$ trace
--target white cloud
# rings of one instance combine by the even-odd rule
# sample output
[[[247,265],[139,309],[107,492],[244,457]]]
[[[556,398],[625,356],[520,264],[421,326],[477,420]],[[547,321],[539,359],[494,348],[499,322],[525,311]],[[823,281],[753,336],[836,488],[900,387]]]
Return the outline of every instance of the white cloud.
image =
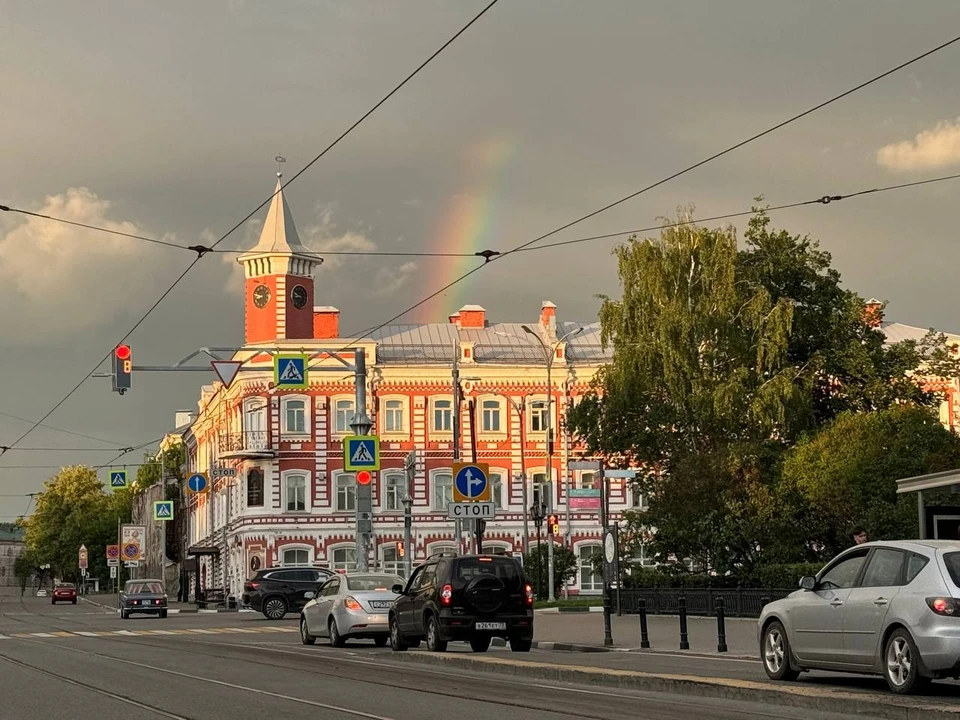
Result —
[[[417,262],[409,261],[397,267],[381,268],[377,273],[374,280],[374,294],[379,296],[392,294],[404,286],[418,269]]]
[[[903,172],[936,169],[960,163],[960,119],[956,122],[940,122],[931,130],[926,130],[917,134],[914,139],[890,144],[878,149],[876,157],[878,164],[892,171]]]
[[[24,343],[48,342],[52,334],[71,336],[140,312],[172,279],[164,270],[174,269],[178,255],[184,268],[191,258],[189,253],[41,218],[25,216],[25,220],[15,219],[0,231],[0,302],[4,309],[4,331]],[[46,197],[41,207],[32,209],[41,214],[126,233],[157,237],[134,223],[108,218],[111,203],[84,187],[68,189],[65,194]],[[176,242],[169,234],[158,239]]]

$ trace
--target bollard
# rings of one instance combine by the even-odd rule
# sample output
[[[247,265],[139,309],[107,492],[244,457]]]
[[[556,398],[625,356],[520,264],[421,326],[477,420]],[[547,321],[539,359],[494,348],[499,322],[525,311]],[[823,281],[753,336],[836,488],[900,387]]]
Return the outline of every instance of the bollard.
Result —
[[[638,605],[640,620],[640,628],[641,640],[640,647],[643,649],[649,649],[650,647],[648,632],[646,604],[645,598],[640,597],[638,601]]]
[[[725,604],[722,597],[716,598],[716,610],[718,633],[718,645],[717,649],[719,653],[724,653],[728,651],[725,632]]]
[[[680,650],[688,650],[689,646],[687,628],[686,605],[686,600],[685,596],[681,596],[678,601],[680,626]]]

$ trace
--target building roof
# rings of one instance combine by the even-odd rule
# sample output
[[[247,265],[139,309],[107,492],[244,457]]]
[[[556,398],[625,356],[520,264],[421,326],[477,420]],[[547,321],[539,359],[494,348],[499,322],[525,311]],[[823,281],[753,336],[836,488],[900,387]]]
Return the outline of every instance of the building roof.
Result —
[[[256,246],[250,250],[244,255],[255,255],[267,253],[293,253],[297,254],[315,256],[316,254],[305,247],[300,240],[291,211],[284,197],[281,180],[278,176],[276,191],[272,198],[259,240]]]
[[[937,331],[933,328],[922,328],[901,323],[883,321],[880,325],[880,329],[886,337],[885,344],[892,344],[904,341],[911,340],[919,342],[931,331],[942,332],[944,331]],[[956,339],[960,337],[953,333],[943,332],[947,337]]]
[[[373,332],[366,339],[378,342],[377,361],[384,364],[450,364],[453,360],[455,343],[472,343],[474,347],[474,358],[477,363],[542,365],[545,361],[544,349],[537,337],[525,331],[523,323],[504,323],[490,324],[483,328],[462,328],[453,323],[429,323],[386,326]],[[584,330],[566,340],[568,361],[577,364],[600,364],[608,362],[612,357],[612,348],[603,349],[600,342],[600,323],[583,324],[567,322],[557,324],[556,330],[558,339],[582,326]],[[541,332],[538,322],[525,324],[535,332]],[[557,341],[544,340],[551,346]]]

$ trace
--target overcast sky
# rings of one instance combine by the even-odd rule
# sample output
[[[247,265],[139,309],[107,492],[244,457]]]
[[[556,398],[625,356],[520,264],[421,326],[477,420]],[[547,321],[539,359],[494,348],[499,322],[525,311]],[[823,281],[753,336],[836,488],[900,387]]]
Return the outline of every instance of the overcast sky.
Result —
[[[960,26],[957,0],[679,0],[675,2],[502,0],[434,63],[286,190],[303,241],[318,249],[469,251],[510,248],[617,199],[950,39]],[[487,0],[248,2],[241,0],[28,3],[0,0],[0,204],[192,245],[219,237],[273,191],[278,153],[290,177],[481,9]],[[555,237],[565,239],[651,225],[690,202],[701,216],[746,210],[759,193],[774,205],[960,172],[960,42],[822,111]],[[43,415],[114,345],[192,259],[191,254],[3,212],[0,216],[0,411],[33,421]],[[889,301],[888,319],[960,332],[954,302],[958,181],[774,214],[775,225],[820,239],[851,289]],[[546,298],[557,303],[562,320],[595,320],[598,293],[618,292],[610,240],[514,256],[492,265],[408,318],[438,321],[467,302],[483,304],[492,320],[532,321]],[[131,337],[139,363],[171,364],[200,347],[242,342],[242,298],[237,292],[234,255],[209,255]],[[396,258],[328,259],[317,275],[317,302],[342,308],[341,330],[348,334],[380,322],[472,267],[474,263]],[[201,374],[136,376],[134,390],[122,397],[110,392],[109,380],[91,379],[47,421],[55,426],[131,446],[159,436],[172,425],[175,409],[195,407]],[[0,459],[0,496],[34,492],[52,471],[10,466],[109,461],[111,453],[13,450]],[[107,448],[111,445],[40,428],[22,443],[23,448]],[[220,247],[251,246],[265,210]],[[0,414],[0,445],[15,440],[30,425]],[[24,497],[0,497],[0,522],[25,511]]]

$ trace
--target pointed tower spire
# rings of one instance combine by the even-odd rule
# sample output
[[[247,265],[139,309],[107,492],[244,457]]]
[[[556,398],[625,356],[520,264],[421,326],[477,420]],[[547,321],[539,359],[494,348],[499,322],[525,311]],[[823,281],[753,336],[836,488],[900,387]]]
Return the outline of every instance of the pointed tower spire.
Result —
[[[280,253],[301,254],[314,258],[318,266],[323,260],[303,245],[299,237],[292,214],[287,204],[283,193],[282,174],[277,172],[278,178],[275,194],[272,198],[259,240],[256,246],[246,253],[240,256],[239,260],[242,264],[248,256]]]

